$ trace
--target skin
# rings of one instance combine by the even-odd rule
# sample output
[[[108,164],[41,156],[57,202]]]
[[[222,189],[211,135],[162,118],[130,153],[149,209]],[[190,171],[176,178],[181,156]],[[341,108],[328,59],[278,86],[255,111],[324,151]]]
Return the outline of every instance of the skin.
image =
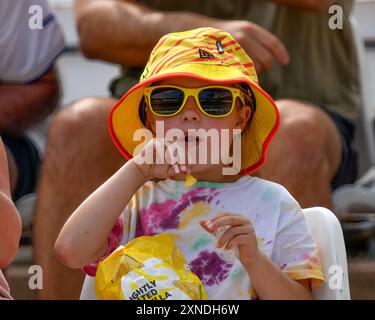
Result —
[[[83,284],[84,276],[81,270],[73,270],[66,267],[57,259],[54,250],[54,244],[63,225],[74,210],[96,189],[118,170],[124,163],[124,159],[115,147],[108,134],[108,114],[110,109],[114,104],[114,100],[103,98],[99,99],[87,98],[62,109],[52,121],[48,134],[46,150],[40,176],[33,231],[35,262],[43,268],[43,290],[38,290],[38,299],[78,299]],[[67,144],[67,140],[73,142]]]
[[[57,74],[54,68],[50,68],[42,77],[28,84],[10,84],[0,83],[0,131],[4,131],[10,133],[17,134],[22,132],[36,124],[46,117],[56,109],[60,93],[59,90]]]
[[[155,126],[156,121],[164,121],[164,136],[168,130],[177,128],[185,132],[191,129],[203,129],[207,131],[214,129],[220,130],[225,129],[233,130],[234,129],[239,129],[243,130],[245,125],[251,114],[251,110],[249,106],[242,106],[240,101],[236,100],[233,111],[225,117],[216,118],[206,116],[200,112],[193,97],[189,97],[186,102],[184,107],[180,113],[173,117],[166,118],[155,115],[150,111],[149,107],[146,108],[147,116],[150,123],[150,128],[153,132],[157,132]],[[176,165],[173,169],[177,170],[176,174],[181,170],[185,172],[188,170],[199,180],[215,181],[220,182],[232,182],[240,176],[221,175],[223,164],[202,164],[198,163],[193,165],[187,164],[183,166]],[[189,88],[199,88],[208,84],[200,80],[179,78],[181,79],[166,80],[159,82],[158,85],[174,85]],[[157,165],[151,166],[138,166],[146,177],[149,173],[145,170],[151,170],[156,173],[161,168]],[[173,177],[177,180],[184,180],[185,176],[178,176]],[[209,155],[211,151],[209,142],[207,153]],[[228,143],[232,144],[232,134]],[[165,178],[164,175],[159,178]]]
[[[81,48],[86,56],[93,59],[100,59],[129,67],[144,66],[152,49],[160,38],[167,33],[208,26],[220,28],[232,34],[254,61],[257,72],[271,68],[274,60],[283,65],[289,63],[289,56],[284,46],[278,38],[266,30],[251,22],[242,20],[225,20],[215,19],[193,13],[183,12],[161,12],[147,8],[132,1],[94,0],[77,0],[75,4],[76,20],[81,43]],[[336,2],[332,0],[275,0],[272,2],[301,9],[313,11],[326,11],[330,5]],[[98,24],[102,28],[96,28]]]
[[[52,113],[56,108],[60,94],[57,74],[56,70],[52,67],[42,76],[38,79],[28,84],[10,84],[0,83],[0,131],[15,135],[22,133],[27,129],[38,123]],[[9,171],[11,190],[14,193],[18,179],[18,169],[14,157],[7,147],[6,152],[9,164]]]
[[[64,226],[55,244],[55,249],[58,256],[65,265],[72,268],[79,268],[102,257],[107,249],[109,234],[123,208],[129,201],[134,194],[147,180],[168,178],[177,179],[184,178],[187,167],[179,163],[171,164],[165,160],[163,164],[144,164],[140,165],[134,160],[138,155],[130,160],[116,173],[83,202],[71,216]],[[217,245],[221,246],[228,241],[227,248],[238,247],[240,260],[254,284],[255,289],[261,299],[311,299],[311,294],[305,283],[300,283],[291,279],[286,275],[267,257],[258,249],[256,237],[251,221],[238,214],[229,212],[217,216],[209,221],[201,221],[201,226],[208,232],[213,233],[220,227],[230,227],[220,238]],[[250,107],[246,106],[234,109],[230,115],[220,118],[208,117],[201,113],[194,99],[190,97],[180,113],[172,117],[164,118],[166,128],[192,129],[198,126],[207,130],[218,127],[230,129],[239,128],[243,129],[250,115]],[[197,171],[192,164],[191,171],[199,180],[228,182],[239,179],[240,176],[229,177],[222,175],[217,166],[207,164],[204,171],[201,167]],[[195,88],[209,84],[199,80],[181,79],[166,80],[162,83]],[[151,148],[154,152],[162,146],[154,143],[149,143],[144,148]],[[153,117],[150,121],[154,123],[160,117]],[[100,214],[106,211],[106,215]]]
[[[48,142],[40,179],[34,225],[35,262],[44,269],[44,289],[37,292],[40,299],[78,299],[85,275],[79,270],[68,269],[55,257],[53,245],[62,227],[73,211],[95,190],[124,165],[125,161],[113,144],[108,134],[107,120],[109,112],[116,102],[114,98],[85,98],[63,108],[57,115],[51,124],[48,136]],[[165,13],[148,9],[130,1],[98,0],[76,0],[75,5],[76,22],[82,50],[88,58],[99,59],[125,66],[143,66],[152,48],[163,34],[184,29],[212,25],[230,32],[254,60],[258,73],[278,63],[282,65],[289,63],[289,57],[285,48],[278,38],[249,21],[235,20],[217,20],[195,14],[180,12]],[[295,197],[302,207],[324,206],[331,209],[331,182],[341,162],[341,142],[338,131],[329,117],[315,106],[305,102],[288,99],[276,101],[282,120],[278,133],[270,145],[266,163],[255,175],[280,183]],[[279,0],[280,4],[297,6],[305,10],[316,10],[322,4],[318,11],[324,11],[334,1],[322,0]]]
[[[21,232],[21,220],[17,211],[11,199],[9,181],[7,160],[4,147],[0,137],[0,236],[1,234],[0,243],[0,270],[6,268],[11,262],[17,253]]]
[[[219,28],[227,31],[233,35],[245,50],[252,57],[258,72],[271,67],[274,60],[283,65],[289,63],[289,56],[284,46],[278,38],[263,28],[251,22],[242,20],[221,20],[187,12],[162,12],[149,9],[132,1],[84,0],[78,0],[75,5],[76,19],[82,51],[88,58],[99,59],[130,67],[143,67],[146,63],[152,49],[160,38],[167,33],[208,26]],[[96,28],[99,24],[102,28]]]

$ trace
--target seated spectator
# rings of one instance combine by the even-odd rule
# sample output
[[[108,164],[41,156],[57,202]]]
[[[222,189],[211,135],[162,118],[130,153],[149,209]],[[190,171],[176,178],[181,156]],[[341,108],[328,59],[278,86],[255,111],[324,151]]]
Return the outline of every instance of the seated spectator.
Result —
[[[64,42],[62,32],[45,0],[29,0],[21,1],[5,0],[1,2],[0,19],[1,36],[0,41],[0,130],[5,146],[9,164],[12,197],[15,202],[24,196],[35,191],[40,163],[43,156],[46,136],[46,117],[56,109],[59,96],[59,87],[57,74],[54,65],[54,61],[64,48]],[[31,16],[29,8],[36,5],[42,9],[42,29],[31,29],[29,23]]]
[[[111,144],[107,129],[108,113],[119,97],[137,82],[148,55],[158,39],[166,33],[210,26],[230,32],[254,61],[260,76],[260,83],[276,101],[282,119],[279,132],[270,145],[267,163],[257,174],[261,177],[284,185],[303,207],[320,206],[331,207],[331,192],[340,185],[354,181],[356,177],[356,152],[353,146],[354,128],[352,121],[356,115],[359,94],[354,45],[348,19],[352,0],[276,0],[272,1],[254,0],[160,1],[151,0],[131,1],[77,0],[76,5],[76,17],[82,50],[89,58],[98,59],[118,64],[122,67],[122,76],[111,84],[112,98],[89,98],[78,101],[59,113],[52,124],[42,173],[35,225],[36,233],[36,260],[44,269],[45,288],[41,294],[42,298],[78,298],[83,276],[80,272],[72,272],[62,266],[53,256],[53,243],[70,213],[94,190],[123,165],[124,160]],[[331,31],[328,26],[329,15],[328,6],[334,3],[341,5],[344,11],[344,29]]]
[[[10,290],[1,270],[6,268],[11,262],[15,256],[18,249],[21,232],[21,221],[18,213],[11,199],[11,195],[9,182],[8,165],[4,147],[0,137],[0,300],[7,299],[13,299],[10,295]]]

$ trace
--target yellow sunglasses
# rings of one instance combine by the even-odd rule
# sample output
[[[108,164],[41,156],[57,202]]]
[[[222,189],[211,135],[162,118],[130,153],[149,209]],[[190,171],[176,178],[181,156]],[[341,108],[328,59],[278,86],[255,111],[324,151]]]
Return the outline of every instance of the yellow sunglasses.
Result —
[[[243,93],[240,89],[228,86],[210,86],[195,88],[186,88],[178,86],[168,85],[158,85],[144,88],[144,96],[153,114],[164,117],[169,117],[174,116],[182,110],[189,96],[194,96],[196,103],[203,114],[210,117],[223,117],[229,115],[232,111],[234,107],[237,96],[245,106],[245,99]]]

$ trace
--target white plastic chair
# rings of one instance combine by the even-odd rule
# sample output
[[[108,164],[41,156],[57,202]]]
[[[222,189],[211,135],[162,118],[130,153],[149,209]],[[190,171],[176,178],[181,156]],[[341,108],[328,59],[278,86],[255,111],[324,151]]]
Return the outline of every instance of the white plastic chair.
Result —
[[[357,131],[356,140],[358,148],[359,172],[359,178],[355,183],[343,185],[334,192],[332,196],[332,201],[335,213],[339,216],[343,223],[343,228],[347,243],[354,242],[369,242],[371,238],[375,236],[375,117],[374,78],[370,71],[369,62],[366,56],[366,49],[364,39],[360,32],[359,25],[352,14],[350,17],[350,23],[356,48],[356,54],[360,87],[360,102],[361,106],[357,123]],[[357,1],[356,5],[360,5]]]
[[[316,300],[350,300],[350,295],[348,273],[346,251],[342,230],[339,222],[335,215],[328,209],[321,207],[312,207],[314,208],[303,209],[303,212],[318,248],[325,280],[321,286],[313,286],[313,298]]]
[[[356,56],[358,67],[358,72],[360,88],[360,102],[361,104],[358,122],[358,129],[357,142],[359,146],[360,158],[360,174],[365,173],[369,167],[375,165],[375,99],[373,93],[373,87],[372,83],[375,79],[370,73],[368,65],[369,62],[366,58],[366,49],[363,37],[361,35],[358,23],[352,14],[349,18],[356,49]]]

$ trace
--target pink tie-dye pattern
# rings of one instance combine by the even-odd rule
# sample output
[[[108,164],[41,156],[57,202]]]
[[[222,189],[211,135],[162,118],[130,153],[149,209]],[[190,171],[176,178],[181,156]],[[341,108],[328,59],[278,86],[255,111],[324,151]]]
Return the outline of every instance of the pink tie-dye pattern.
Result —
[[[135,238],[143,235],[152,235],[163,232],[169,229],[177,229],[180,219],[180,214],[189,206],[197,202],[202,201],[209,203],[211,202],[213,198],[219,194],[215,188],[198,187],[186,193],[182,194],[181,198],[177,200],[173,199],[169,199],[162,202],[154,202],[147,208],[140,212],[140,218],[137,223]],[[81,269],[88,275],[95,276],[97,268],[99,262],[103,260],[111,254],[120,244],[123,231],[123,223],[121,218],[119,218],[112,230],[108,239],[108,246],[107,251],[103,257],[98,261],[85,266]]]
[[[208,204],[212,202],[213,198],[219,194],[215,188],[198,187],[181,195],[181,199],[170,199],[160,202],[154,202],[140,212],[140,219],[137,224],[136,236],[147,235],[152,235],[164,232],[170,229],[177,229],[180,221],[181,213],[190,206],[198,202],[202,201]]]
[[[85,266],[82,269],[83,272],[90,276],[94,277],[96,274],[98,263],[103,260],[107,257],[114,251],[115,251],[120,244],[121,239],[123,234],[123,222],[121,218],[121,216],[117,221],[112,229],[112,230],[108,239],[108,245],[107,250],[104,256],[99,260],[95,262]]]

